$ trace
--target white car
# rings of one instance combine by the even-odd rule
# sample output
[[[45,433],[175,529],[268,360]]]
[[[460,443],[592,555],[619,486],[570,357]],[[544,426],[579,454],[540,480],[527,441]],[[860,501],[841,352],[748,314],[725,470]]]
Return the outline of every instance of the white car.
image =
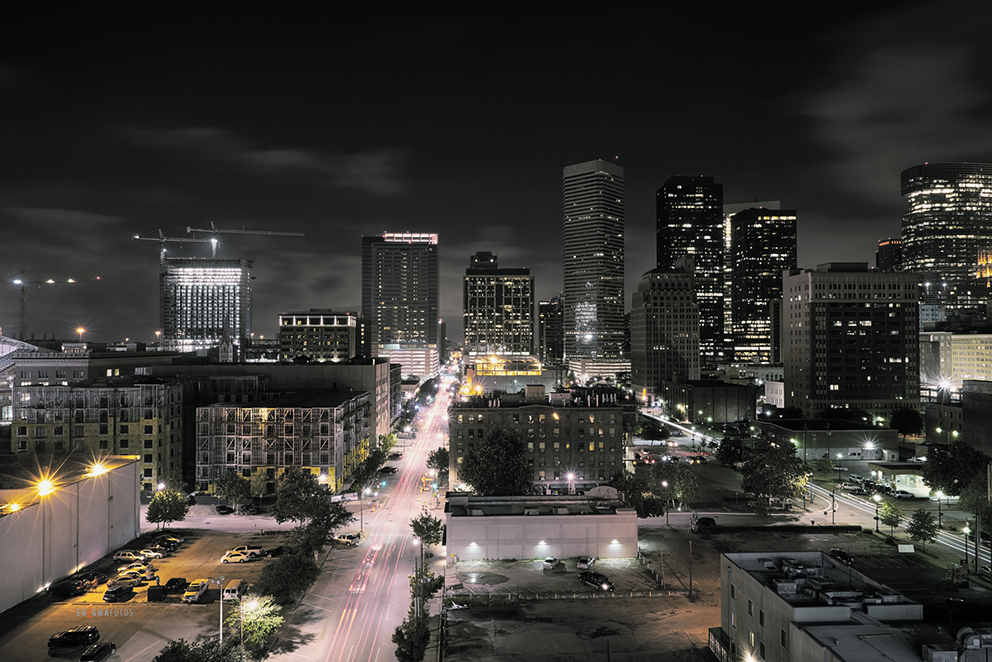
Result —
[[[134,579],[140,582],[148,580],[154,579],[155,575],[154,571],[150,570],[142,570],[135,569],[122,572],[118,574],[116,580],[127,579]]]
[[[244,552],[227,552],[220,560],[221,563],[244,563],[250,561],[252,557]]]
[[[892,496],[898,499],[916,498],[916,495],[908,491],[899,489],[895,491]]]
[[[154,571],[156,568],[149,563],[140,561],[118,567],[118,574],[131,570],[148,571]]]
[[[545,557],[547,558],[543,561],[542,568],[552,570],[556,568],[559,563],[559,559],[556,557]]]
[[[163,553],[159,551],[150,549],[142,549],[139,553],[146,559],[160,559],[164,557]]]
[[[596,559],[595,557],[579,557],[577,564],[577,570],[589,570],[593,565]]]

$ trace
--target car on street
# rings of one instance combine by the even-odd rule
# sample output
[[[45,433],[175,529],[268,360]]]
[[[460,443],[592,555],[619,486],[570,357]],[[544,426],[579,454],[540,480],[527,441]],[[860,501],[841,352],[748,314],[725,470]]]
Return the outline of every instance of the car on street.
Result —
[[[98,628],[94,626],[76,626],[50,636],[48,643],[49,649],[66,648],[80,648],[94,643],[98,641],[100,637]]]
[[[104,602],[122,602],[126,601],[135,594],[135,593],[131,585],[117,585],[115,586],[109,586],[103,597]]]
[[[244,563],[249,561],[255,557],[243,552],[228,551],[220,560],[221,563]]]
[[[403,458],[403,453],[399,452],[392,452],[388,457],[389,460],[398,460]]]
[[[165,593],[170,594],[183,593],[187,587],[188,583],[185,578],[170,578],[164,585]]]
[[[606,576],[601,573],[595,572],[583,572],[578,575],[579,581],[588,585],[595,587],[599,590],[606,591],[614,591],[614,584]]]
[[[839,483],[836,486],[837,489],[848,491],[852,490],[857,489],[857,486],[851,483],[847,482]]]
[[[384,474],[393,474],[397,472],[397,468],[392,466],[384,466],[379,469],[378,472]]]
[[[129,562],[142,561],[143,558],[138,550],[121,550],[114,554],[112,558],[117,561],[127,561]]]
[[[856,496],[869,496],[869,492],[863,488],[857,487],[850,491],[850,494]]]
[[[854,557],[843,549],[834,547],[830,549],[828,554],[845,565],[850,566],[854,564]]]
[[[79,659],[80,662],[102,662],[108,659],[116,652],[117,648],[114,642],[101,642],[89,646],[84,652]]]
[[[542,569],[551,570],[557,567],[560,561],[557,557],[546,557],[542,565]]]
[[[225,505],[216,505],[216,511],[218,515],[228,515],[233,513],[234,509],[229,506]]]
[[[832,471],[844,472],[848,471],[848,468],[840,465],[835,465],[833,466],[832,467]]]
[[[700,517],[692,523],[691,527],[692,531],[696,531],[708,529],[716,526],[716,520],[712,517]]]
[[[895,490],[892,496],[898,499],[909,499],[916,498],[916,495],[906,490]]]
[[[207,589],[208,583],[208,579],[196,579],[187,586],[182,598],[183,602],[190,603],[197,602]]]
[[[595,557],[590,557],[580,557],[577,562],[577,569],[582,570],[589,570],[593,565],[596,559]]]
[[[88,582],[94,586],[108,582],[108,577],[105,573],[92,571],[78,573],[72,578]]]

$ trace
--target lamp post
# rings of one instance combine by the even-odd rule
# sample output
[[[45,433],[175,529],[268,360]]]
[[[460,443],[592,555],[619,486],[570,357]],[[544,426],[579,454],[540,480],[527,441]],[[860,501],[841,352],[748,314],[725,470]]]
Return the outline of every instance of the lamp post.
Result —
[[[671,504],[671,500],[670,495],[668,490],[669,484],[667,480],[661,482],[665,490],[666,504],[665,503],[666,511],[666,526],[669,526],[669,515]]]
[[[943,495],[942,491],[938,491],[936,494],[938,502],[938,528],[942,530],[942,501]]]
[[[567,472],[566,476],[568,483],[568,494],[572,496],[574,488],[573,483],[576,475],[572,472]]]
[[[837,469],[838,475],[837,479],[837,483],[841,481],[841,472],[842,468],[840,464],[839,463],[842,458],[842,454],[838,452],[837,457],[838,462]]]
[[[966,573],[970,573],[970,568],[968,558],[968,537],[970,533],[970,529],[968,525],[968,519],[965,520],[965,525],[962,530],[964,541],[964,551],[965,553],[964,566],[966,570]]]
[[[220,612],[219,619],[219,642],[223,644],[223,582],[225,578],[223,575],[218,578],[209,578],[210,582],[218,584],[219,588],[219,608]]]
[[[879,532],[879,503],[881,499],[881,495],[877,494],[872,495],[872,498],[875,503],[875,516],[874,516],[876,528],[875,529],[875,533]]]

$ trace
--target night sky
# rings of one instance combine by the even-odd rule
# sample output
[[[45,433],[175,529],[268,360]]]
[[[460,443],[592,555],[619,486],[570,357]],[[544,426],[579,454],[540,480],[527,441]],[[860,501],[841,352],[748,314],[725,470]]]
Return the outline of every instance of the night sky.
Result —
[[[992,161],[992,40],[988,37],[992,7],[988,2],[942,2],[752,4],[726,13],[719,2],[638,14],[561,14],[491,5],[491,13],[308,12],[204,15],[191,7],[159,6],[160,15],[96,14],[30,16],[7,22],[0,68],[0,279],[24,270],[73,276],[80,283],[29,290],[28,332],[69,338],[82,325],[90,341],[153,340],[158,324],[158,244],[131,240],[132,234],[186,236],[187,225],[306,232],[306,239],[222,234],[218,256],[255,259],[254,331],[274,337],[280,311],[315,308],[359,309],[361,235],[405,231],[440,233],[441,311],[451,340],[461,342],[461,279],[472,252],[496,252],[502,267],[530,267],[542,300],[561,289],[561,170],[566,165],[597,158],[616,159],[626,170],[626,302],[641,274],[655,266],[655,192],[671,174],[706,174],[723,183],[726,203],[773,199],[798,210],[799,266],[835,261],[870,261],[879,239],[898,236],[905,205],[898,190],[900,170],[927,161]],[[0,286],[0,325],[9,337],[19,332],[19,291],[5,283]],[[169,244],[169,255],[207,256],[209,246]]]

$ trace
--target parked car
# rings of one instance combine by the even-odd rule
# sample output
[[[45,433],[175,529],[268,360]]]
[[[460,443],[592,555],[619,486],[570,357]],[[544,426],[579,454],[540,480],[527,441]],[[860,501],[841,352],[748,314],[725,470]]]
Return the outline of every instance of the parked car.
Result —
[[[79,658],[80,662],[101,662],[111,657],[116,651],[116,645],[112,642],[101,642],[89,646]]]
[[[121,550],[113,555],[112,560],[133,562],[136,561],[142,561],[143,558],[138,550]]]
[[[160,550],[150,548],[146,548],[139,551],[139,552],[145,559],[149,560],[156,559],[161,559],[166,555]]]
[[[992,566],[985,565],[980,567],[979,573],[983,579],[992,580]]]
[[[264,556],[264,550],[262,547],[258,546],[241,545],[228,550],[233,553],[243,553],[253,558]]]
[[[110,586],[104,594],[103,599],[106,602],[122,602],[127,600],[135,594],[135,593],[131,585],[118,585],[114,586]]]
[[[229,506],[225,505],[216,505],[216,511],[218,515],[228,515],[233,513],[234,509]]]
[[[916,495],[906,490],[900,490],[895,490],[892,495],[897,499],[916,498]]]
[[[384,466],[377,471],[380,473],[389,474],[393,474],[397,472],[397,468],[392,466]]]
[[[832,467],[832,471],[844,472],[848,471],[848,468],[840,465],[835,465],[833,466]]]
[[[849,474],[848,479],[849,481],[857,483],[861,483],[864,482],[865,478],[859,475],[855,474]]]
[[[107,585],[109,591],[111,588],[125,587],[133,587],[140,586],[144,581],[138,576],[129,575],[127,576],[118,576],[110,580]]]
[[[171,530],[163,530],[158,537],[172,539],[181,544],[185,542],[185,538],[180,534]]]
[[[596,587],[598,590],[607,591],[614,591],[614,584],[603,574],[596,572],[584,572],[578,574],[578,579],[585,584]]]
[[[149,570],[154,571],[156,568],[151,564],[147,562],[135,562],[130,564],[118,567],[117,571],[118,575],[131,570],[135,570],[144,572]]]
[[[155,571],[151,569],[132,569],[121,572],[117,575],[116,580],[128,578],[133,578],[137,579],[141,582],[154,579],[156,575]]]
[[[869,496],[869,492],[863,488],[857,487],[849,492],[856,496]]]
[[[47,588],[48,593],[57,597],[74,597],[86,593],[91,586],[90,582],[76,578],[70,578],[54,583]]]
[[[98,641],[100,637],[98,628],[94,626],[76,626],[50,636],[48,643],[49,649],[64,648],[77,648],[90,645]]]
[[[589,570],[593,565],[595,561],[595,557],[580,557],[577,562],[577,569],[582,570]]]
[[[170,594],[183,593],[187,587],[188,583],[185,578],[170,578],[164,585],[165,593]]]
[[[839,489],[848,491],[852,490],[857,489],[857,486],[851,483],[846,482],[836,484],[836,488]]]
[[[197,602],[204,593],[206,592],[208,584],[208,580],[204,579],[197,579],[187,586],[182,598],[183,602],[190,603]]]
[[[708,529],[716,526],[716,522],[715,518],[711,517],[700,517],[691,524],[691,530],[695,532],[704,529]]]
[[[542,565],[542,569],[552,570],[557,567],[560,561],[557,557],[549,557],[551,556],[545,558]]]
[[[108,576],[104,573],[92,571],[86,571],[88,572],[77,573],[73,578],[88,582],[93,586],[94,586],[108,582]]]
[[[284,554],[285,550],[284,546],[277,546],[266,551],[265,556],[268,558],[273,558],[281,556]]]
[[[392,452],[388,457],[389,460],[398,460],[403,458],[403,453],[399,452]]]
[[[250,561],[253,557],[246,553],[229,551],[220,559],[220,563],[244,563]]]
[[[262,512],[261,508],[253,504],[243,504],[238,509],[238,513],[242,515],[257,515]]]
[[[839,561],[843,564],[849,566],[853,565],[854,561],[854,557],[843,549],[834,547],[836,548],[831,548],[828,554]]]

